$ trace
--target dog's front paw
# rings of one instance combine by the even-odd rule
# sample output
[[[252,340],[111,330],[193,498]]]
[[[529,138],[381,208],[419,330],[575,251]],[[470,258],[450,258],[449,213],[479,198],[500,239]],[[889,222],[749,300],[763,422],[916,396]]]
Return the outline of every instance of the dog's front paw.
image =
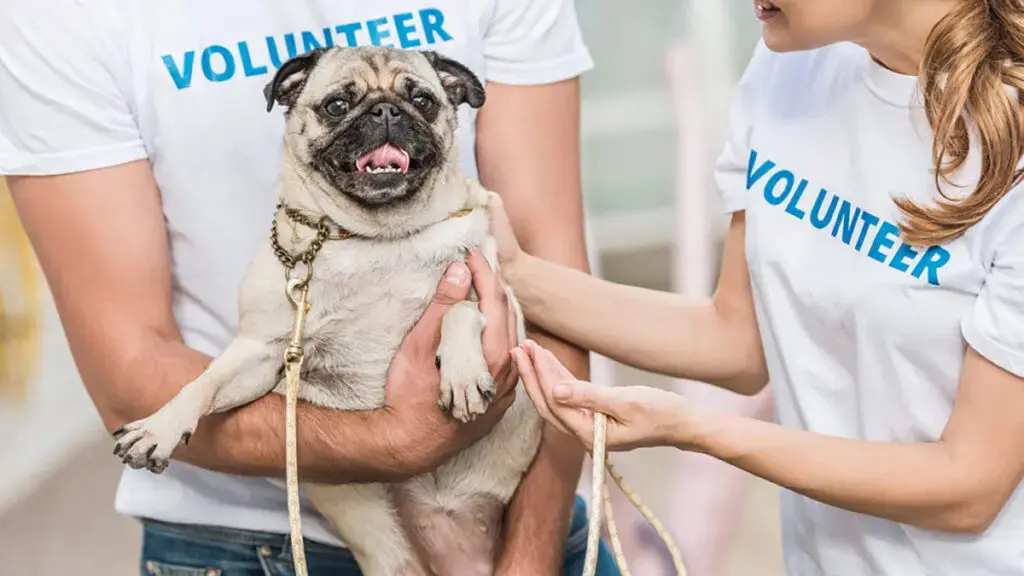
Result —
[[[145,468],[156,474],[162,473],[167,467],[173,451],[181,444],[187,444],[197,425],[197,421],[180,418],[173,411],[165,408],[146,419],[131,423],[113,432],[116,439],[114,454],[130,467],[137,469]]]
[[[492,377],[482,356],[464,353],[453,357],[440,356],[441,389],[439,402],[440,407],[462,422],[469,422],[485,412],[496,392],[496,382]]]
[[[441,380],[439,403],[441,408],[464,423],[485,412],[496,391],[496,382],[491,376],[483,354],[481,336],[486,321],[473,302],[464,301],[456,304],[446,313],[442,325],[442,340],[438,350],[438,358]]]

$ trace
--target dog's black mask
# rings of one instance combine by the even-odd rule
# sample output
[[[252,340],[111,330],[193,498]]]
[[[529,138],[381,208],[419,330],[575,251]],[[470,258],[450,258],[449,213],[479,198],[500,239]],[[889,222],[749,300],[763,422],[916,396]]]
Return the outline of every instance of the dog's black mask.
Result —
[[[456,108],[465,101],[478,108],[484,102],[483,87],[477,78],[462,65],[432,53],[424,53],[445,88],[441,93],[428,84],[409,77],[387,89],[376,88],[360,94],[356,82],[339,82],[339,87],[312,102],[302,98],[310,107],[324,136],[309,141],[310,167],[321,175],[336,189],[366,207],[389,205],[413,198],[445,163],[447,152],[444,131],[455,128],[438,121],[440,113],[453,115]],[[287,61],[267,89],[268,109],[276,102],[286,105],[290,114],[313,69],[328,51],[324,49]],[[342,55],[357,60],[370,74],[379,73],[381,62],[353,53]],[[395,58],[420,57],[396,51]]]

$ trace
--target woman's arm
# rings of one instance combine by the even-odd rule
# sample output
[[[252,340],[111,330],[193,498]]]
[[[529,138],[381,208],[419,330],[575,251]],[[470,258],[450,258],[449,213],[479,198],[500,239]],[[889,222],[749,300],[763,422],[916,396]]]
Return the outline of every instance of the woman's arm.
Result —
[[[147,160],[117,166],[59,176],[9,178],[9,188],[49,284],[79,372],[108,431],[154,413],[190,381],[204,371],[211,358],[184,345],[172,312],[168,241],[158,190]],[[429,468],[483,434],[500,414],[505,401],[476,428],[457,428],[436,407],[437,382],[434,358],[441,314],[432,314],[434,335],[421,322],[392,366],[389,395],[396,402],[386,410],[364,413],[331,411],[301,404],[299,414],[300,462],[303,478],[325,482],[373,481],[403,478]],[[204,418],[191,442],[175,451],[175,458],[213,470],[241,475],[280,476],[284,465],[284,401],[279,395],[270,394],[237,410]],[[450,300],[435,302],[434,308],[466,298],[470,286],[441,283]],[[505,359],[508,347],[503,343],[498,354]],[[496,317],[496,327],[505,323]]]
[[[952,416],[938,442],[886,443],[824,436],[732,414],[707,411],[670,392],[644,387],[605,388],[569,380],[551,354],[535,345],[516,352],[518,365],[531,396],[546,418],[577,435],[588,446],[593,436],[593,418],[579,408],[609,414],[608,447],[620,451],[646,446],[673,445],[681,449],[706,453],[783,487],[829,505],[930,530],[979,535],[990,526],[1024,477],[1024,379],[1002,369],[968,348]]]
[[[931,443],[886,443],[828,437],[727,414],[704,417],[696,426],[679,421],[674,442],[681,447],[693,447],[798,493],[830,505],[927,529],[972,534],[986,531],[1024,478],[1024,380],[994,365],[968,347],[953,414],[939,441]]]
[[[718,286],[713,298],[704,299],[688,298],[675,294],[616,284],[533,257],[519,250],[511,236],[499,232],[506,279],[514,289],[528,319],[546,330],[579,346],[641,369],[711,383],[742,394],[756,394],[767,384],[767,373],[752,297],[744,249],[745,217],[743,212],[734,213],[727,236]],[[501,228],[503,218],[499,207],[495,214],[495,226]]]
[[[530,252],[547,264],[587,276],[588,264],[583,225],[583,200],[580,182],[579,149],[579,79],[573,79],[542,85],[513,86],[490,82],[487,86],[488,102],[478,116],[477,150],[481,184],[502,195],[517,235]],[[506,520],[506,539],[497,574],[549,574],[563,563],[563,544],[584,455],[576,439],[548,428],[545,432],[539,452],[510,505]],[[528,335],[551,349],[579,378],[590,378],[588,353],[537,328],[536,321],[528,325]]]

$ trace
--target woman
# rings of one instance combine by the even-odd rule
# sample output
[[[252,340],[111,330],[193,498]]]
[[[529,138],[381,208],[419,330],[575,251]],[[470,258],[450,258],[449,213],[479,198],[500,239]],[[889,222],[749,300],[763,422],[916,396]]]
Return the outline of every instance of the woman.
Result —
[[[519,249],[500,208],[494,211],[504,272],[532,322],[581,346],[643,369],[708,382],[742,394],[755,394],[771,379],[778,425],[705,410],[672,393],[640,387],[602,389],[575,380],[542,348],[532,343],[513,353],[534,400],[549,422],[590,442],[593,410],[610,414],[609,444],[613,451],[660,445],[706,453],[784,487],[782,509],[784,558],[789,575],[1020,575],[1024,571],[1024,291],[1024,199],[1018,167],[1024,148],[1021,107],[1013,90],[1024,86],[1024,7],[1006,0],[760,0],[753,9],[763,22],[764,39],[742,79],[735,99],[730,136],[716,168],[716,180],[731,220],[715,297],[702,301],[607,283],[532,257]]]

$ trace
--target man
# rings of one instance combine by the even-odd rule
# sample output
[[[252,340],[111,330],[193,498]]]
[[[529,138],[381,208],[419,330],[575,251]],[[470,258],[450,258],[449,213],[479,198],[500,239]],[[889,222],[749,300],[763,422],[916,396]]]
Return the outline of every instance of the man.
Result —
[[[378,45],[435,50],[464,63],[487,82],[488,102],[478,116],[463,110],[459,135],[462,171],[502,194],[527,251],[585,270],[578,146],[578,75],[592,65],[577,26],[572,0],[381,0],[373,2],[249,1],[8,0],[0,16],[0,174],[7,174],[18,209],[51,286],[80,374],[109,430],[152,413],[203,370],[230,340],[236,321],[238,285],[251,256],[265,237],[273,207],[283,121],[263,108],[262,89],[284,60],[318,46]],[[224,570],[226,564],[288,571],[284,485],[275,479],[283,474],[283,402],[272,395],[228,414],[210,417],[164,475],[126,469],[115,504],[119,512],[146,520],[143,574],[167,569]],[[419,343],[406,341],[388,384],[396,404],[371,415],[332,413],[304,405],[300,412],[301,476],[310,481],[351,482],[399,479],[436,464],[447,452],[486,431],[457,427],[444,416],[425,409],[428,397],[436,399],[435,369]],[[498,574],[578,573],[583,560],[578,536],[586,518],[577,511],[570,550],[564,544],[583,454],[575,442],[548,428],[540,453],[510,507]],[[304,518],[311,569],[336,570],[344,555],[327,524],[307,504]],[[581,379],[588,375],[586,354],[535,332],[531,336],[554,348]],[[213,543],[244,538],[250,551],[231,554]]]

